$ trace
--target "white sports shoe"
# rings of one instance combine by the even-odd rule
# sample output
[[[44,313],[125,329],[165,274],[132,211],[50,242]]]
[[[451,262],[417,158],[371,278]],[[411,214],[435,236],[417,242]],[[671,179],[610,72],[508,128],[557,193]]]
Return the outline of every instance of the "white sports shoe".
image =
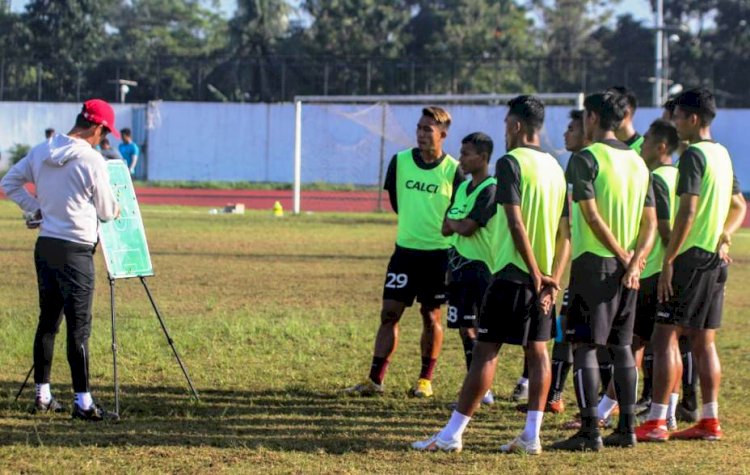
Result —
[[[541,454],[542,450],[541,442],[539,438],[526,442],[519,436],[509,443],[500,446],[500,451],[504,453],[525,453],[531,455],[536,455]]]
[[[428,439],[422,441],[418,441],[411,444],[411,446],[414,450],[433,452],[437,451],[456,452],[460,452],[462,449],[462,443],[461,439],[457,440],[444,440],[439,437],[439,432]]]
[[[483,397],[481,401],[482,404],[488,405],[492,405],[496,402],[495,401],[494,395],[491,389],[487,391],[487,392]]]

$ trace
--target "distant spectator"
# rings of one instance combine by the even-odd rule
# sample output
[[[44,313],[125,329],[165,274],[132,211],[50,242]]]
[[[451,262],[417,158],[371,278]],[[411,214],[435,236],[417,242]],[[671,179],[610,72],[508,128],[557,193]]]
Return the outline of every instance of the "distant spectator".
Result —
[[[100,152],[106,160],[124,160],[123,156],[119,152],[118,150],[112,148],[110,143],[108,139],[104,138],[100,143]]]
[[[121,129],[122,142],[119,146],[119,151],[130,170],[131,175],[133,176],[140,153],[139,147],[132,140],[132,134],[131,129],[127,128]]]
[[[46,128],[44,132],[46,140],[48,141],[54,136],[56,131],[55,130],[54,128]]]

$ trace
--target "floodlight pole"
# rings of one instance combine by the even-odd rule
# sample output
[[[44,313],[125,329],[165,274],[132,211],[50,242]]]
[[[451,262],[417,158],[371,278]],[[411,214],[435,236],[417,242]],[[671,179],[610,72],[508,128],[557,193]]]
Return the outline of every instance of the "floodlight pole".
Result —
[[[293,213],[296,215],[300,214],[301,182],[301,154],[302,105],[302,101],[298,99],[295,102],[295,119],[294,152],[294,172],[293,195]]]
[[[663,4],[663,0],[656,0],[655,11],[655,55],[654,74],[653,97],[653,106],[658,107],[662,107],[663,95],[664,60],[663,56],[664,50],[664,27]]]

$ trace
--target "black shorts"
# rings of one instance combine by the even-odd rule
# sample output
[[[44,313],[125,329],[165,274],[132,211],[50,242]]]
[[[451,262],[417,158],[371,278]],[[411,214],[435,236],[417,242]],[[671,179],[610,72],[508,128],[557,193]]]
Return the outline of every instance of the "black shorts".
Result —
[[[640,286],[637,297],[636,314],[633,333],[638,336],[641,340],[646,342],[650,341],[653,331],[657,312],[659,307],[657,287],[660,274],[658,273],[640,280]]]
[[[537,303],[537,297],[530,282],[518,282],[506,279],[501,276],[496,275],[491,282],[486,292],[480,312],[478,330],[478,340],[493,343],[505,343],[524,346],[533,341],[547,341],[552,338],[554,325],[554,312],[544,315],[539,309]]]
[[[634,326],[637,291],[625,287],[621,282],[626,268],[615,258],[605,258],[589,253],[584,253],[572,262],[570,277],[570,304],[567,314],[566,338],[573,343],[591,343],[599,345],[631,345]]]
[[[467,261],[460,268],[450,270],[448,288],[448,309],[447,324],[448,328],[471,328],[475,326],[484,295],[491,278],[491,273],[486,264],[480,261]]]
[[[674,260],[672,286],[674,294],[671,301],[661,306],[656,318],[657,323],[676,325],[683,327],[695,329],[718,329],[721,325],[724,296],[724,289],[728,274],[728,267],[716,254],[694,247],[681,254]]]
[[[570,289],[566,288],[564,291],[561,309],[555,320],[556,324],[555,333],[554,338],[556,343],[560,343],[565,342],[565,331],[567,327],[567,315],[570,299]]]
[[[438,307],[446,301],[446,276],[448,259],[446,250],[432,250],[428,251],[407,249],[397,245],[388,265],[383,292],[383,300],[394,300],[411,306],[415,298],[424,305]]]

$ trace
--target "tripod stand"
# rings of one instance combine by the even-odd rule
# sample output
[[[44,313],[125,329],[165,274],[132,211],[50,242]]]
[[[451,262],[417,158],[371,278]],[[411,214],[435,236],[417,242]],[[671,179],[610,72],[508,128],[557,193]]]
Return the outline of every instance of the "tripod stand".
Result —
[[[117,356],[116,321],[115,286],[115,279],[110,277],[111,329],[113,361],[113,371],[115,402],[115,413],[119,419],[120,409],[119,386]],[[156,303],[146,282],[145,277],[139,275],[139,279],[144,288],[150,302],[160,324],[162,330],[185,377],[192,394],[196,400],[200,399],[186,368],[179,355]],[[33,364],[15,397],[15,402],[20,397],[34,369]]]

